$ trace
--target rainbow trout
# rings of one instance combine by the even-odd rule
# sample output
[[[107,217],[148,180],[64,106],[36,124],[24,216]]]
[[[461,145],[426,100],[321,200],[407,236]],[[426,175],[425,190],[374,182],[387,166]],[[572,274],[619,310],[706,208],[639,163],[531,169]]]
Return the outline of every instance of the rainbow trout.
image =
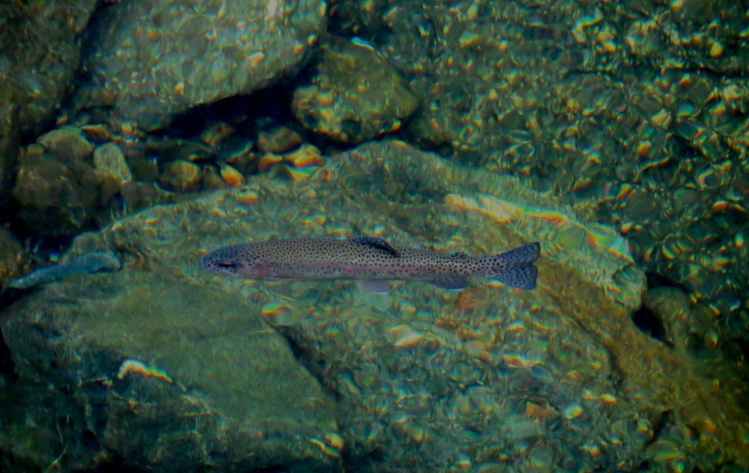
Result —
[[[356,280],[362,288],[370,292],[385,293],[388,289],[388,280],[410,280],[425,281],[442,288],[453,290],[459,290],[465,287],[469,277],[480,276],[497,280],[509,286],[530,290],[536,288],[537,268],[532,264],[539,258],[540,246],[537,242],[524,245],[496,255],[480,256],[471,256],[461,253],[443,253],[414,248],[393,246],[383,239],[369,236],[361,236],[347,239],[314,238],[282,239],[245,243],[222,247],[211,251],[201,257],[202,266],[210,271],[244,278],[259,279],[314,280],[347,279]]]

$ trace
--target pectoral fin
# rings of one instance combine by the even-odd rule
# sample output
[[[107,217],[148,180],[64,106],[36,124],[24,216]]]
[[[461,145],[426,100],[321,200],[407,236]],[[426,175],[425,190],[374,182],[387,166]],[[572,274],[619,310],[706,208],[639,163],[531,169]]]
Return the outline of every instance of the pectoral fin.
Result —
[[[444,276],[433,279],[426,281],[440,288],[448,290],[461,290],[467,286],[467,279],[463,276]]]
[[[385,294],[389,293],[389,282],[385,280],[358,280],[357,283],[359,287],[363,290],[367,292],[381,294]]]

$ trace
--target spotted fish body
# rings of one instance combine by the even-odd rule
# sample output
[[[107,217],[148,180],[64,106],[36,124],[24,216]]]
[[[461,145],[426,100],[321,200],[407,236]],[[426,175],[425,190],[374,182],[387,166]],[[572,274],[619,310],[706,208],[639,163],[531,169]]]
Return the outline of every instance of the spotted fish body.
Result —
[[[359,281],[364,288],[373,292],[386,292],[386,285],[377,281],[410,280],[426,281],[445,289],[461,289],[466,286],[468,277],[481,276],[498,280],[507,285],[524,289],[534,289],[538,270],[533,264],[539,258],[540,247],[537,242],[524,245],[500,254],[474,257],[459,253],[443,253],[420,249],[392,246],[385,240],[376,237],[363,236],[346,239],[310,238],[269,240],[221,247],[202,256],[201,261],[204,268],[216,272],[244,278],[259,279],[313,280],[328,279],[349,279]]]

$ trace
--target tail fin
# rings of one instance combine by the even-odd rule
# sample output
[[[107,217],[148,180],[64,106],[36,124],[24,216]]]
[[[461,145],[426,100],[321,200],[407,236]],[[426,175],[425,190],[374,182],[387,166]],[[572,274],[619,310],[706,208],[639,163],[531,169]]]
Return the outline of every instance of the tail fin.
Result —
[[[509,286],[530,290],[535,289],[538,270],[533,264],[540,257],[540,246],[538,242],[534,242],[507,251],[499,254],[484,257],[482,262],[487,269],[485,275],[486,277],[495,279]]]

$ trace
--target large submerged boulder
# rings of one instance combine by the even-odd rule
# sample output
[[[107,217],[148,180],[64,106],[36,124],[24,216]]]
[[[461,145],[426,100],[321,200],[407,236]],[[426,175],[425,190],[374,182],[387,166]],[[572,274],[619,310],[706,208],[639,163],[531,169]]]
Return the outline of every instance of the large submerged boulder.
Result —
[[[0,427],[0,440],[9,462],[46,467],[54,462],[79,469],[115,462],[161,470],[285,468],[291,471],[551,471],[632,470],[646,464],[666,469],[688,464],[706,471],[722,462],[747,466],[746,415],[737,403],[744,388],[736,376],[693,361],[639,330],[629,317],[641,304],[645,277],[629,258],[626,241],[608,227],[582,224],[572,211],[508,178],[463,168],[395,141],[365,145],[337,156],[304,181],[261,179],[191,201],[156,207],[122,219],[99,233],[77,238],[69,257],[103,247],[118,250],[125,264],[119,273],[75,276],[23,298],[7,310],[2,321],[3,338],[13,364],[5,369],[7,392],[25,400],[23,409]],[[220,276],[200,268],[200,254],[226,244],[288,236],[351,236],[361,234],[380,236],[398,244],[474,254],[496,253],[524,242],[540,241],[539,280],[535,291],[522,291],[487,282],[454,293],[420,282],[396,282],[387,297],[361,292],[352,281],[253,281]]]
[[[303,66],[325,24],[326,3],[319,0],[289,1],[285,0],[230,2],[219,0],[192,1],[182,0],[117,1],[98,13],[84,61],[97,87],[84,89],[79,96],[79,105],[114,105],[119,115],[135,119],[145,128],[159,126],[172,114],[238,94],[247,94],[260,89]]]

